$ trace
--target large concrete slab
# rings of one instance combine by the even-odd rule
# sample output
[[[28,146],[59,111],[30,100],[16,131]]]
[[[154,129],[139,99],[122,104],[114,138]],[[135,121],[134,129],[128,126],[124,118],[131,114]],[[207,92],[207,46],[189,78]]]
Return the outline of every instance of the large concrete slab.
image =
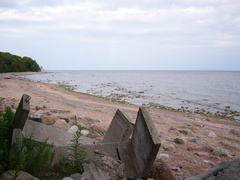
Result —
[[[72,143],[71,141],[73,138],[74,134],[69,132],[58,129],[51,126],[45,125],[41,123],[36,122],[31,120],[27,120],[23,129],[22,133],[24,137],[28,136],[29,134],[33,134],[33,139],[40,142],[43,141],[48,138],[48,142],[50,143],[54,143],[54,146],[68,146]],[[92,139],[82,136],[80,138],[80,142],[84,145],[91,145],[95,143],[96,141]]]
[[[131,154],[136,176],[136,177],[147,178],[149,174],[153,163],[159,150],[161,143],[158,132],[153,122],[153,121],[147,111],[144,107],[141,107],[138,112],[137,118],[136,122],[131,141],[132,150]]]
[[[122,142],[127,141],[132,133],[134,125],[132,124],[126,116],[125,114],[124,114],[118,109],[115,114],[107,131],[104,137],[103,142],[104,143],[113,142],[117,142],[121,143]]]

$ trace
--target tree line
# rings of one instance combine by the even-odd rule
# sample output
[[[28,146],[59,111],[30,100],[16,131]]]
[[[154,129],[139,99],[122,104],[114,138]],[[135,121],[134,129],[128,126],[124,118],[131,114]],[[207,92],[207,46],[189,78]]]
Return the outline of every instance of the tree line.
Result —
[[[24,72],[29,71],[36,72],[41,71],[41,67],[37,64],[37,62],[29,57],[22,57],[15,55],[13,55],[7,52],[0,52],[0,73],[13,72]]]

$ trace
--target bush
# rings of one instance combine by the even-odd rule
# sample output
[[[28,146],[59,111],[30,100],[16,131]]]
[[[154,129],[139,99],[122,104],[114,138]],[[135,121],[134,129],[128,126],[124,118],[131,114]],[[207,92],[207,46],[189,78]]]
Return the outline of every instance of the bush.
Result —
[[[9,168],[9,158],[11,146],[11,142],[13,129],[12,125],[14,114],[11,109],[12,108],[7,107],[5,110],[5,112],[0,112],[0,158],[1,166],[0,173],[2,173],[4,171]]]
[[[47,144],[47,138],[44,142],[39,142],[33,141],[33,135],[29,135],[28,137],[16,137],[11,146],[13,128],[12,124],[14,116],[14,114],[10,108],[6,108],[5,112],[0,112],[0,163],[1,167],[0,172],[1,173],[9,169],[18,171],[22,170],[27,172],[33,175],[38,176],[44,175],[48,170],[51,165],[53,159],[56,153],[52,150],[53,144]]]
[[[47,139],[42,142],[37,142],[33,140],[33,135],[29,135],[28,137],[16,138],[12,145],[12,151],[10,157],[10,168],[18,171],[21,170],[25,171],[35,176],[43,176],[49,169],[52,163],[55,153],[52,149],[53,148],[53,144],[51,144],[47,143]]]
[[[62,155],[63,154],[59,155],[58,163],[55,165],[55,169],[64,175],[68,176],[75,173],[80,173],[82,174],[84,172],[83,165],[87,155],[87,153],[84,147],[81,146],[81,143],[79,143],[79,139],[81,136],[80,132],[78,131],[75,135],[73,140],[72,141],[71,139],[72,143],[69,149],[70,150],[70,154],[67,157]]]

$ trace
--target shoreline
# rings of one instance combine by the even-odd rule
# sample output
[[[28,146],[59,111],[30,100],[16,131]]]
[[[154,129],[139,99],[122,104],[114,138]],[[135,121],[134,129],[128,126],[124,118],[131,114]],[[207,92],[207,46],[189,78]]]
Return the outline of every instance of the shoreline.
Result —
[[[122,101],[123,95],[119,94],[113,93],[106,96],[97,95],[93,92],[94,93],[87,93],[75,91],[74,85],[69,85],[64,82],[58,84],[54,84],[60,87],[64,88],[65,90],[83,94],[84,95],[95,97],[112,102],[117,102],[123,104],[130,104],[134,105],[139,106],[151,107],[164,110],[177,112],[181,112],[189,114],[199,114],[208,117],[213,118],[230,120],[235,121],[240,121],[240,111],[232,110],[231,111],[230,106],[225,106],[225,109],[214,111],[207,110],[204,108],[196,108],[195,110],[191,109],[190,110],[188,106],[181,106],[181,108],[176,108],[152,102],[141,104],[143,105],[139,105],[123,100]],[[18,75],[18,73],[14,73],[14,76],[19,79],[25,80],[33,82],[37,82],[25,77],[18,78],[18,76],[46,73],[52,73],[50,72],[44,71],[46,72],[25,72],[21,73]],[[42,83],[51,84],[49,83],[39,81]],[[127,96],[127,97],[130,95],[124,95]]]
[[[219,119],[208,117],[198,114],[192,114],[159,109],[151,106],[146,108],[157,127],[162,144],[159,154],[166,154],[170,157],[163,159],[170,168],[182,166],[179,171],[173,170],[173,173],[178,177],[184,178],[193,176],[205,171],[220,162],[240,159],[240,121],[231,121],[223,119]],[[30,107],[30,115],[44,115],[69,119],[70,126],[75,120],[87,127],[94,126],[102,127],[106,131],[117,109],[120,109],[128,117],[130,121],[134,123],[139,106],[130,104],[122,104],[105,100],[100,98],[82,94],[65,90],[57,85],[29,81],[15,78],[14,72],[11,79],[4,79],[4,75],[0,73],[0,99],[15,110],[21,98],[22,94],[27,94],[31,96]],[[214,154],[216,148],[221,148],[227,151],[229,155],[218,155]],[[173,140],[180,137],[184,142],[184,144],[176,144]],[[239,133],[232,134],[233,130]],[[11,72],[6,74],[10,76]]]

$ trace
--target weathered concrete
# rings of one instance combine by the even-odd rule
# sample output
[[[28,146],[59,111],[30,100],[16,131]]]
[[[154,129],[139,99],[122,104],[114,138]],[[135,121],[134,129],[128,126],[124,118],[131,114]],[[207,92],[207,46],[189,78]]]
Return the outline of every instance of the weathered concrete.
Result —
[[[136,177],[147,178],[149,174],[153,163],[159,150],[161,143],[158,132],[150,116],[144,107],[141,107],[138,112],[138,114],[136,122],[131,141],[132,148],[132,158],[134,166]]]
[[[98,143],[94,145],[86,146],[90,157],[93,156],[95,150],[106,153],[110,156],[114,158],[123,162],[125,166],[124,171],[125,176],[130,179],[133,178],[147,178],[150,172],[153,163],[159,150],[161,142],[160,141],[158,132],[151,118],[145,108],[140,108],[138,112],[137,120],[134,128],[132,138],[129,140],[122,142]]]
[[[127,141],[132,133],[134,125],[129,121],[125,114],[124,114],[118,109],[115,114],[109,127],[104,137],[103,142],[104,143],[113,142],[117,142],[121,143],[122,142]]]
[[[45,125],[44,124],[29,120],[27,120],[22,132],[23,136],[26,137],[30,134],[33,134],[33,140],[39,141],[40,142],[45,140],[47,138],[49,143],[54,143],[54,146],[68,146],[70,145],[74,135],[73,133],[58,129],[51,126]],[[94,144],[95,140],[83,136],[80,138],[80,142],[84,145],[87,145]]]
[[[13,122],[13,128],[18,128],[22,130],[24,126],[28,116],[30,109],[29,111],[30,107],[29,109],[30,105],[30,101],[31,97],[25,94],[23,94],[20,102],[14,117]]]

